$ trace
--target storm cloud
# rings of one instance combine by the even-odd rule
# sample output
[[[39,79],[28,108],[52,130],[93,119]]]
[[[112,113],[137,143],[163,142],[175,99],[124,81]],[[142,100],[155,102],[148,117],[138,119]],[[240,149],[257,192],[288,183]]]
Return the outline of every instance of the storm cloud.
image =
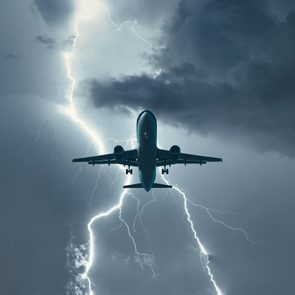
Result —
[[[45,22],[50,25],[55,25],[65,21],[72,13],[74,9],[74,6],[73,1],[69,0],[35,0],[34,3],[41,15]]]
[[[46,35],[40,35],[36,36],[35,40],[40,43],[46,45],[44,46],[48,49],[53,49],[55,45],[55,40],[52,38]]]
[[[91,126],[103,143],[106,153],[112,152],[115,145],[122,144],[136,132],[136,113],[126,117],[127,108],[151,108],[159,120],[158,137],[160,145],[168,149],[173,144],[178,144],[184,152],[222,157],[224,162],[200,167],[176,165],[170,168],[167,180],[182,189],[198,206],[188,205],[197,233],[210,255],[210,267],[217,283],[224,295],[294,295],[294,199],[295,186],[294,182],[295,160],[276,153],[261,153],[250,146],[233,143],[229,139],[254,145],[265,150],[275,149],[292,155],[293,65],[293,1],[203,1],[182,1],[178,7],[175,1],[112,0],[106,2],[115,21],[119,23],[127,19],[138,19],[137,32],[151,42],[159,37],[158,24],[170,18],[163,28],[161,41],[152,50],[132,33],[130,24],[117,31],[106,15],[82,22],[76,50],[71,51],[75,30],[70,24],[72,2],[40,0],[0,1],[1,28],[0,69],[0,120],[2,128],[0,182],[0,210],[2,247],[0,253],[0,295],[37,295],[88,294],[86,282],[78,280],[83,269],[79,250],[87,252],[89,237],[87,224],[94,215],[111,208],[117,203],[127,180],[124,172],[116,167],[93,167],[72,163],[73,158],[95,155],[104,151],[97,151],[91,137],[62,111],[69,106],[67,98],[71,84],[65,65],[64,50],[73,53],[71,60],[73,78],[79,83],[90,77],[90,94],[97,108],[89,104],[89,98],[83,100],[83,89],[75,89],[73,102],[80,118]],[[141,267],[125,225],[120,223],[119,210],[92,225],[95,238],[95,260],[89,273],[95,294],[114,295],[156,294],[213,295],[214,288],[202,265],[198,247],[184,213],[182,196],[175,190],[156,190],[149,192],[135,190],[125,196],[121,216],[128,224],[140,252],[151,254],[155,277],[146,263]],[[55,42],[54,50],[49,50],[35,40],[36,36],[50,36]],[[36,17],[31,8],[33,1],[37,4],[43,17]],[[130,183],[138,183],[137,168],[133,173]],[[220,222],[214,222],[203,206],[215,209],[209,212]],[[246,230],[253,244],[247,240],[240,227]],[[159,74],[153,77],[151,67]],[[159,174],[156,182],[163,182]],[[143,56],[149,56],[149,65]],[[208,134],[205,138],[197,133]],[[167,124],[184,128],[173,128]]]
[[[16,54],[12,53],[8,53],[4,55],[5,60],[6,59],[13,60],[18,58],[18,56]]]
[[[295,11],[282,5],[286,14],[274,14],[272,2],[262,1],[222,1],[216,0],[196,1],[182,0],[174,17],[164,26],[161,46],[149,59],[156,70],[162,69],[156,78],[147,74],[123,77],[119,80],[105,82],[90,80],[90,95],[97,107],[107,107],[121,110],[127,107],[135,109],[146,108],[153,110],[163,120],[173,125],[183,126],[194,132],[207,133],[253,144],[261,150],[266,151],[274,150],[293,156],[294,134],[295,119],[293,115],[295,87],[293,71],[295,67]]]

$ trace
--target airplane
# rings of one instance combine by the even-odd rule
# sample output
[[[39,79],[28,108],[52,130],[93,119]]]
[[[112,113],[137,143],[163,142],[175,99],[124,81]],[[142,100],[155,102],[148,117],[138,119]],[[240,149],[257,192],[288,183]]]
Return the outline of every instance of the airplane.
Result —
[[[123,188],[144,188],[147,192],[154,188],[171,188],[173,186],[154,182],[156,177],[156,167],[162,167],[162,174],[169,173],[167,166],[170,166],[176,164],[197,164],[201,165],[210,162],[221,162],[222,158],[218,158],[182,153],[179,145],[174,145],[168,150],[161,149],[157,147],[157,121],[155,116],[150,110],[144,110],[138,115],[136,126],[138,148],[124,151],[124,148],[120,145],[115,146],[113,153],[108,154],[82,158],[73,159],[72,162],[86,162],[91,165],[102,164],[120,164],[128,167],[126,170],[126,174],[133,174],[133,170],[129,167],[138,167],[140,183],[127,185],[124,185]]]

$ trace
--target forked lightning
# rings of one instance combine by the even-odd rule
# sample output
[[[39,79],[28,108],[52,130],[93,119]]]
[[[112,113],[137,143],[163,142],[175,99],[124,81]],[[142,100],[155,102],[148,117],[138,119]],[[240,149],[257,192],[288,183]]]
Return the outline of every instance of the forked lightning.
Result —
[[[80,36],[79,25],[85,19],[95,17],[95,12],[98,9],[103,9],[110,21],[117,29],[122,27],[116,24],[110,17],[109,11],[105,5],[91,0],[86,0],[79,2],[80,4],[74,17],[74,36],[71,50],[69,50],[63,53],[63,57],[67,76],[69,81],[69,89],[67,97],[68,105],[62,108],[65,112],[91,139],[95,145],[98,153],[105,153],[105,147],[97,132],[79,113],[76,109],[74,99],[74,92],[76,85],[76,80],[72,72],[72,65],[76,46]],[[93,265],[95,253],[95,237],[92,229],[92,225],[101,218],[108,216],[117,211],[121,212],[124,200],[128,193],[128,190],[123,190],[119,198],[118,203],[108,210],[100,213],[92,217],[87,226],[89,234],[88,250],[88,254],[83,262],[85,267],[84,271],[81,278],[88,283],[88,295],[94,295],[92,287],[93,285],[89,276],[89,273]],[[184,202],[184,208],[193,236],[196,241],[199,248],[201,256],[205,258],[205,264],[207,273],[217,295],[223,295],[215,280],[210,268],[208,252],[198,236],[193,222],[187,207],[187,197],[179,188],[173,187],[178,191]],[[131,29],[135,36],[150,46],[152,45],[135,31],[135,25],[138,23],[134,21],[127,21],[123,23],[131,23],[132,25]],[[139,253],[134,239],[127,224],[125,224],[128,229],[128,233],[133,242],[136,254],[140,257],[145,258],[146,253]],[[169,185],[167,180],[163,178],[168,186]],[[152,269],[151,261],[146,264],[150,264]],[[125,185],[129,185],[129,182]]]

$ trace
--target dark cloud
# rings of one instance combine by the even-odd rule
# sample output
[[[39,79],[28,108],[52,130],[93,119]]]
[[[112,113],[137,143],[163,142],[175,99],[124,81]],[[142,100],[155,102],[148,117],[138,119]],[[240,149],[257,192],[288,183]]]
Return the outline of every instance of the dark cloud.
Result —
[[[18,57],[19,56],[13,53],[8,53],[4,55],[4,58],[14,60],[12,59],[17,59]]]
[[[97,107],[104,106],[114,108],[130,107],[137,109],[142,107],[152,109],[166,122],[187,127],[192,131],[215,134],[239,140],[244,139],[265,150],[278,150],[287,154],[293,154],[295,120],[291,110],[295,107],[294,95],[295,91],[293,72],[295,65],[295,11],[290,10],[282,21],[271,12],[267,1],[221,1],[217,0],[197,1],[182,0],[178,8],[177,13],[164,28],[164,47],[151,57],[151,61],[156,68],[162,68],[162,73],[155,79],[148,75],[123,77],[122,79],[103,83],[96,81],[90,82],[91,96]]]
[[[72,14],[74,7],[74,1],[68,0],[35,0],[34,3],[38,9],[42,16],[45,22],[51,25],[59,24],[60,23],[64,21]]]
[[[46,35],[39,35],[35,37],[35,40],[40,43],[45,45],[47,49],[53,49],[55,45],[55,40],[52,38]]]

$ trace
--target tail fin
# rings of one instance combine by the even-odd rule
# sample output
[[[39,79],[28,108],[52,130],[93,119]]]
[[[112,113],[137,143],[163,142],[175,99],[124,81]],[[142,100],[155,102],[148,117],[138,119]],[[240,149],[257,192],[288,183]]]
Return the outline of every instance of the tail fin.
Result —
[[[154,183],[152,186],[152,188],[172,188],[172,186],[170,185],[162,184],[158,183]],[[138,184],[124,185],[123,188],[143,188],[143,187],[142,183],[136,183]]]

